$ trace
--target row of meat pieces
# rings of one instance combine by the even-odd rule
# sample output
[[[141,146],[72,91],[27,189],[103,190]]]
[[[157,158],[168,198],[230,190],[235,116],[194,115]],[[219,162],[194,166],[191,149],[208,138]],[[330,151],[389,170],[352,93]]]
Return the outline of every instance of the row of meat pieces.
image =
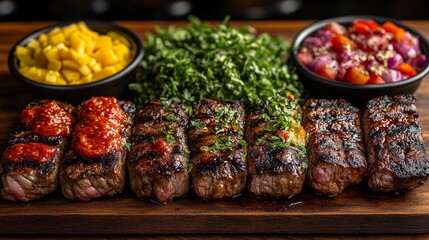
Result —
[[[364,116],[360,117],[359,110],[343,100],[310,99],[304,107],[304,114],[294,99],[271,99],[251,107],[246,116],[244,106],[239,101],[202,99],[196,105],[194,114],[190,120],[181,105],[167,101],[152,101],[137,111],[131,102],[118,101],[113,98],[93,98],[79,105],[75,111],[71,106],[53,101],[42,101],[30,103],[22,113],[20,125],[11,138],[2,160],[2,197],[9,200],[26,201],[39,198],[55,190],[60,179],[63,195],[70,199],[86,201],[97,197],[113,195],[122,191],[125,181],[125,171],[127,167],[131,190],[139,197],[165,203],[175,197],[184,196],[192,186],[198,196],[206,199],[231,197],[246,189],[255,196],[287,197],[300,193],[305,181],[311,189],[325,195],[338,195],[347,186],[358,184],[367,177],[369,186],[373,191],[402,192],[420,186],[429,176],[428,160],[417,116],[414,97],[410,95],[393,97],[382,97],[369,101]],[[41,111],[29,114],[28,109],[54,103],[64,111]],[[61,117],[62,121],[42,121],[49,114]],[[28,120],[28,115],[32,116],[33,122]],[[68,131],[63,129],[68,122]],[[63,130],[53,131],[56,127]],[[366,155],[364,144],[368,150]]]

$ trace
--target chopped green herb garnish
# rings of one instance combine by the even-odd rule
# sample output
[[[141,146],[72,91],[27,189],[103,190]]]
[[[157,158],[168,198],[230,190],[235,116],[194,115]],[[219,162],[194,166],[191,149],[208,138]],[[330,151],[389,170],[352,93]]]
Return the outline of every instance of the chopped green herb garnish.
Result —
[[[167,114],[169,115],[166,115],[166,120],[170,121],[174,121],[176,122],[180,120],[180,117],[176,115],[171,114]]]
[[[168,144],[174,144],[176,141],[175,136],[174,138],[173,132],[169,129],[167,130],[162,131],[162,132],[165,136],[166,140]]]
[[[163,98],[160,101],[165,111],[171,111],[174,109],[171,106],[171,100]]]
[[[213,152],[218,151],[222,152],[230,150],[232,150],[232,140],[230,136],[222,136],[211,146],[204,146],[200,147],[200,151],[207,152]]]
[[[127,149],[129,152],[132,146],[132,144],[128,142],[125,144],[126,149]]]
[[[192,107],[195,102],[203,98],[220,99],[235,99],[247,104],[273,96],[284,96],[288,91],[298,98],[302,95],[304,89],[295,72],[285,61],[290,51],[289,45],[283,38],[270,36],[266,34],[256,35],[254,29],[250,27],[236,28],[228,25],[228,18],[216,27],[211,26],[194,17],[189,17],[190,22],[189,26],[179,27],[172,26],[165,28],[157,28],[154,33],[146,34],[144,49],[145,55],[138,69],[136,82],[129,85],[130,89],[136,93],[136,103],[142,104],[149,100],[164,98],[171,99],[175,102],[182,103],[186,106],[187,113],[191,116]]]
[[[308,163],[306,161],[302,161],[301,166],[303,169],[307,169],[308,167]]]
[[[271,147],[274,148],[285,148],[290,147],[290,144],[287,142],[286,142],[284,138],[273,135],[269,137],[268,136],[267,140]]]
[[[192,121],[191,119],[190,126],[191,127],[197,129],[201,129],[205,128],[205,124],[200,120],[198,119],[193,119]]]
[[[255,142],[256,147],[257,146],[260,145],[263,141],[263,139],[262,138],[258,138]]]
[[[241,145],[243,147],[247,147],[248,144],[247,143],[244,139],[239,141],[239,145]]]

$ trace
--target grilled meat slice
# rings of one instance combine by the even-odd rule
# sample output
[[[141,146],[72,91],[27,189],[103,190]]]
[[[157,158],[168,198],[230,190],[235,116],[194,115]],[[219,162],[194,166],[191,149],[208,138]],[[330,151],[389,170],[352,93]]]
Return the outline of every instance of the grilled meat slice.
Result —
[[[273,98],[261,104],[252,107],[247,118],[246,135],[246,139],[249,144],[248,151],[248,172],[249,176],[247,185],[248,191],[257,196],[280,197],[288,197],[300,193],[305,180],[305,175],[308,163],[305,150],[306,144],[306,134],[300,123],[301,112],[299,106],[295,100],[285,98],[275,99]]]
[[[365,176],[367,166],[363,143],[363,136],[359,114],[359,110],[345,100],[309,99],[304,107],[303,122],[305,129],[309,135],[309,145],[310,149],[309,156],[310,162],[307,177],[308,186],[315,191],[325,195],[334,196],[340,193],[348,186],[359,184]]]
[[[4,199],[15,201],[28,201],[40,198],[54,191],[58,185],[58,178],[59,165],[62,160],[68,146],[70,136],[74,125],[73,106],[60,102],[49,100],[31,101],[22,112],[19,125],[8,141],[8,146],[3,156],[1,164],[1,194]]]
[[[367,144],[369,169],[368,184],[371,190],[382,192],[404,192],[422,185],[427,179],[429,175],[429,161],[423,141],[421,128],[418,122],[418,115],[415,104],[416,98],[411,95],[401,95],[393,97],[385,96],[373,99],[369,101],[363,118],[364,124],[365,137]]]
[[[197,103],[195,114],[190,124],[188,133],[192,156],[191,162],[192,166],[192,186],[198,196],[207,199],[229,197],[233,196],[241,192],[245,186],[247,171],[245,155],[246,155],[246,143],[243,137],[244,133],[244,120],[245,114],[243,105],[240,102],[231,100],[217,100],[203,99]]]
[[[172,103],[168,101],[152,101],[139,110],[136,115],[136,121],[133,132],[133,137],[131,150],[129,154],[127,163],[131,190],[139,197],[144,198],[149,198],[161,203],[165,203],[173,198],[182,196],[186,194],[190,187],[190,178],[188,170],[189,154],[187,143],[187,126],[189,120],[182,105]]]
[[[123,101],[119,101],[112,97],[94,97],[84,102],[77,107],[78,122],[73,132],[72,146],[65,156],[63,163],[60,168],[60,180],[63,194],[67,199],[76,200],[87,201],[97,197],[113,195],[122,191],[124,187],[125,179],[125,161],[128,150],[127,145],[130,139],[131,133],[131,128],[134,120],[135,108],[134,103]]]

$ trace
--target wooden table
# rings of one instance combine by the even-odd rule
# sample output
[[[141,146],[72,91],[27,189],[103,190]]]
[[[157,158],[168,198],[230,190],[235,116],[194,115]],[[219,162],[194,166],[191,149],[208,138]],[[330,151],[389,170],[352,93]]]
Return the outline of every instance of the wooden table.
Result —
[[[57,193],[44,199],[29,203],[13,203],[0,201],[0,232],[5,238],[16,237],[15,234],[43,234],[33,238],[44,239],[53,239],[61,234],[194,234],[193,239],[207,238],[218,239],[224,234],[240,234],[228,236],[235,239],[248,238],[253,239],[270,236],[275,238],[304,239],[327,239],[336,237],[347,238],[347,236],[334,236],[329,234],[389,234],[362,236],[360,238],[378,239],[382,238],[389,239],[396,233],[422,234],[424,235],[401,236],[397,239],[415,239],[428,237],[429,229],[429,184],[423,187],[401,196],[391,196],[372,194],[364,187],[355,187],[348,189],[338,197],[329,199],[317,196],[307,191],[291,199],[275,200],[254,198],[245,194],[235,199],[231,199],[207,202],[196,198],[192,193],[185,199],[180,199],[164,206],[159,206],[136,199],[128,191],[112,198],[96,200],[88,203],[73,202],[66,200]],[[0,25],[0,152],[4,151],[8,136],[17,124],[20,111],[31,98],[22,92],[23,88],[7,70],[7,56],[13,44],[26,35],[39,28],[49,25],[49,23],[17,23],[7,22]],[[233,22],[234,25],[251,25],[259,31],[281,36],[290,41],[297,32],[311,22],[308,21],[274,21],[269,22]],[[418,108],[426,146],[429,146],[429,80],[425,79],[416,94],[418,101]],[[172,22],[118,22],[136,33],[143,39],[144,32],[153,30],[154,26],[167,26]],[[429,37],[429,21],[406,22]],[[171,236],[167,239],[178,239],[184,236]],[[304,236],[283,234],[311,234]],[[140,235],[130,235],[130,239],[136,238]],[[103,238],[107,235],[102,235],[97,238]],[[200,235],[207,233],[216,235]]]

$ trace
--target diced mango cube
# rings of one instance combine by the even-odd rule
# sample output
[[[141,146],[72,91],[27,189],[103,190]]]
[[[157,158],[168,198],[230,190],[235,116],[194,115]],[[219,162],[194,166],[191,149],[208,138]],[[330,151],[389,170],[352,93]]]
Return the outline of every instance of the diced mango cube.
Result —
[[[59,54],[60,52],[60,56],[62,60],[71,60],[72,58],[71,54],[69,50],[70,49],[60,49]]]
[[[82,77],[80,80],[86,82],[91,82],[93,79],[93,74],[91,73],[87,75]]]
[[[43,33],[39,36],[38,41],[39,41],[42,48],[43,48],[47,47],[48,43],[48,39],[46,34]]]
[[[105,49],[110,49],[112,46],[112,38],[108,36],[99,36],[95,42],[94,50]]]
[[[66,69],[78,71],[80,67],[75,61],[71,60],[63,60],[62,63],[63,68],[67,68]]]
[[[72,34],[80,30],[78,28],[76,25],[77,24],[71,24],[62,28],[62,31],[65,37],[67,38]]]
[[[47,67],[49,70],[58,71],[61,69],[62,65],[60,61],[50,61],[47,65]]]
[[[67,85],[68,84],[67,81],[62,77],[60,76],[57,78],[56,85]]]
[[[17,46],[15,52],[18,58],[23,57],[30,57],[32,52],[33,51],[29,48],[21,46]]]
[[[47,35],[48,35],[49,38],[49,35],[54,35],[60,32],[61,32],[61,28],[60,27],[57,27],[53,28],[50,32],[49,31]]]
[[[84,65],[80,67],[79,70],[82,75],[86,76],[90,74],[91,74],[91,70],[88,66]]]
[[[56,45],[60,43],[63,43],[65,41],[65,37],[64,35],[60,30],[60,32],[53,34],[49,34],[48,37],[48,43],[51,45]]]
[[[72,34],[70,38],[71,48],[77,52],[77,53],[82,54],[85,52],[85,41],[80,38],[77,34]]]
[[[113,37],[111,38],[116,39],[118,40],[124,44],[129,48],[131,47],[131,45],[129,41],[123,36],[122,35],[112,31],[111,31],[107,33],[107,35]]]
[[[22,74],[26,77],[33,80],[41,82],[40,81],[38,78],[37,73],[37,67],[34,66],[32,67]]]
[[[99,51],[94,54],[94,57],[103,67],[112,65],[116,63],[119,59],[113,51],[112,49],[105,51]]]
[[[81,54],[81,56],[80,54],[76,60],[77,63],[82,66],[85,65],[87,65],[92,58],[85,54]]]
[[[79,72],[65,69],[63,69],[62,72],[62,74],[67,81],[70,82],[75,81],[80,79],[80,74]]]
[[[43,80],[44,79],[46,74],[46,73],[49,71],[43,68],[37,68],[37,75],[40,80]]]
[[[57,71],[53,71],[51,70],[47,72],[44,79],[45,82],[51,84],[56,84],[57,80],[60,76],[59,72]]]
[[[112,47],[112,48],[115,53],[118,57],[118,58],[123,59],[128,59],[130,56],[130,52],[129,48],[122,43],[119,44]]]
[[[93,79],[96,80],[102,79],[112,75],[116,73],[116,71],[114,67],[113,66],[109,66],[104,68],[100,71],[93,74]]]
[[[40,42],[34,39],[30,39],[28,43],[27,42],[27,47],[33,49],[33,50],[37,49],[41,49],[41,47]]]
[[[50,61],[56,61],[60,60],[59,51],[57,48],[48,48],[48,47],[43,50],[43,51],[45,55],[47,60]]]
[[[86,54],[91,55],[93,54],[95,47],[95,43],[94,41],[90,41],[88,42],[87,42],[85,46],[86,46],[85,50]]]
[[[81,21],[76,24],[80,31],[81,31],[85,32],[90,30],[85,22]]]

